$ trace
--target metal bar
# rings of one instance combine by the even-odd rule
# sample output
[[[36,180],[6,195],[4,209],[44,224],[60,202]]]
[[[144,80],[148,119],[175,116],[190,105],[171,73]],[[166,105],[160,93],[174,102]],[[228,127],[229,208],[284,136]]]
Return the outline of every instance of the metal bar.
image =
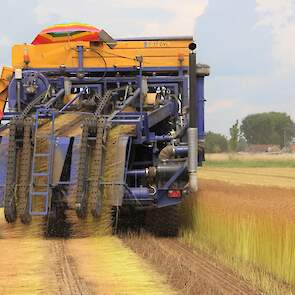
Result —
[[[197,77],[197,110],[196,110],[198,113],[198,131],[199,139],[204,139],[205,137],[205,131],[204,112],[204,105],[205,101],[204,94],[204,77]]]
[[[197,83],[196,72],[197,68],[196,63],[196,52],[195,54],[196,45],[192,43],[190,46],[191,52],[189,56],[189,109],[190,107],[189,116],[188,141],[188,145],[189,149],[188,154],[188,162],[189,180],[190,188],[192,192],[196,192],[198,189],[197,171],[198,163],[198,108],[197,87]]]
[[[163,188],[164,189],[168,190],[170,187],[177,179],[185,170],[187,168],[184,166],[180,168],[179,169],[165,184]]]
[[[78,59],[78,67],[81,72],[83,69],[83,58],[84,50],[83,46],[79,45],[78,47],[77,45]]]
[[[170,116],[173,110],[174,104],[171,102],[170,102],[165,105],[159,108],[148,114],[148,127],[150,128],[154,126],[166,118]]]
[[[90,88],[91,87],[95,87],[100,86],[103,82],[112,83],[120,82],[123,83],[137,83],[139,78],[135,77],[104,77],[103,81],[102,83],[101,77],[84,77],[83,80],[80,79],[76,77],[71,77],[70,80],[77,87],[84,85],[88,83]],[[173,76],[146,76],[145,78],[147,79],[148,83],[162,83],[166,85],[170,83],[181,83],[185,81],[183,80],[187,80],[187,77]],[[55,81],[58,79],[51,79],[49,80]],[[148,85],[151,86],[153,85]]]
[[[65,95],[65,91],[66,90],[63,89],[59,90],[55,97],[51,98],[45,105],[45,108],[48,108],[52,106],[54,102],[55,102],[63,96]]]
[[[110,68],[100,67],[94,68],[88,67],[90,68],[84,68],[85,73],[86,72],[100,72],[104,73],[105,72],[132,72],[134,73],[138,71],[136,67],[114,67]],[[40,72],[48,72],[52,74],[61,73],[64,75],[64,73],[70,73],[70,74],[77,71],[79,69],[76,67],[72,68],[67,68],[62,70],[54,68],[32,68],[31,70],[37,71]],[[179,67],[145,67],[143,72],[174,72],[178,73],[179,69]],[[188,67],[183,67],[183,69],[188,70]]]
[[[197,94],[196,75],[196,52],[192,51],[189,56],[189,105],[190,109],[189,116],[189,127],[193,128],[197,128],[197,99],[196,92]]]
[[[147,175],[147,170],[145,169],[140,169],[138,170],[131,170],[127,171],[127,176],[136,177],[143,177]]]
[[[128,189],[131,194],[135,199],[139,199],[141,198],[145,199],[147,198],[151,198],[153,195],[148,188],[142,187],[136,188],[138,187],[132,188],[129,187]]]
[[[162,142],[168,142],[172,140],[173,138],[173,136],[167,135],[163,135],[159,136],[156,136],[154,137],[155,141]]]
[[[160,164],[156,167],[157,169],[157,175],[160,175],[167,178],[167,180],[169,176],[170,177],[176,173],[179,169],[183,167],[183,163],[180,164],[176,163],[178,164],[172,163],[174,164]],[[186,170],[186,165],[185,168]]]
[[[189,146],[188,155],[188,167],[190,183],[190,189],[194,192],[198,191],[197,178],[198,157],[198,129],[196,128],[188,128],[188,148]]]
[[[87,88],[85,88],[79,93],[71,100],[65,105],[64,104],[63,108],[58,112],[61,113],[64,111],[78,99],[79,99],[81,95],[85,93],[85,89]]]
[[[175,155],[180,156],[187,156],[188,154],[188,146],[176,146],[175,145],[174,150]]]
[[[154,37],[143,37],[127,38],[123,38],[115,39],[115,41],[174,41],[172,40],[181,41],[191,41],[193,40],[193,36],[189,35],[184,35],[186,36],[172,36]]]
[[[17,96],[17,111],[20,112],[21,110],[21,81],[22,80],[18,79],[16,81],[16,86],[17,90],[16,88]]]
[[[140,88],[137,88],[133,95],[126,99],[126,100],[122,106],[117,110],[112,113],[108,118],[108,121],[111,121],[112,120],[122,111],[132,102],[137,98],[138,98],[141,92]]]
[[[132,143],[132,139],[129,138],[128,146],[128,150],[126,159],[125,168],[125,173],[124,180],[126,184],[127,174],[128,166],[130,158]]]

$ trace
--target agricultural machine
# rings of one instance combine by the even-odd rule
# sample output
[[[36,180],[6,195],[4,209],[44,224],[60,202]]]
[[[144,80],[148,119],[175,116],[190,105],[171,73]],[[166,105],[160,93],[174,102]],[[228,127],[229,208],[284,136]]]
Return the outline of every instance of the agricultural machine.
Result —
[[[179,224],[178,215],[179,205],[189,193],[198,191],[197,168],[204,160],[204,77],[209,75],[209,66],[196,64],[195,44],[192,37],[114,39],[104,31],[87,25],[74,24],[54,26],[43,30],[31,44],[15,45],[12,50],[12,68],[3,67],[0,83],[0,104],[1,110],[0,149],[1,164],[0,177],[0,196],[3,203],[6,222],[13,223],[18,218],[27,225],[35,215],[54,219],[61,203],[67,203],[67,210],[75,210],[78,218],[83,219],[89,216],[99,218],[104,206],[112,207],[119,214],[124,211],[134,214],[138,211],[145,212],[147,224],[156,225],[159,233],[177,234]]]

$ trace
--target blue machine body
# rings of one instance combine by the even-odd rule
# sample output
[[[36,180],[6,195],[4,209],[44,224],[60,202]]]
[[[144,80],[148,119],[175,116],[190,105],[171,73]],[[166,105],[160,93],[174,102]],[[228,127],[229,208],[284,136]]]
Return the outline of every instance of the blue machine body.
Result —
[[[58,101],[58,93],[63,92],[67,80],[71,82],[71,92],[76,95],[75,100],[79,100],[86,93],[94,92],[100,97],[109,89],[113,89],[128,85],[136,89],[142,90],[143,79],[147,82],[148,92],[156,93],[157,89],[164,89],[174,97],[164,101],[160,107],[149,110],[140,105],[134,112],[115,112],[107,117],[112,126],[121,125],[134,125],[136,130],[135,135],[131,137],[126,145],[126,159],[124,193],[121,205],[139,207],[164,207],[179,204],[188,193],[188,189],[185,184],[181,187],[173,186],[181,176],[186,182],[187,168],[186,160],[179,160],[187,158],[188,148],[186,134],[182,135],[176,140],[177,136],[169,130],[158,131],[161,122],[169,121],[172,117],[175,123],[172,129],[177,126],[180,133],[188,129],[189,87],[189,69],[184,67],[172,67],[151,68],[147,67],[133,68],[91,68],[83,69],[83,58],[79,58],[79,68],[68,69],[35,69],[23,70],[23,75],[20,94],[16,91],[18,80],[13,79],[9,87],[9,106],[11,111],[4,114],[4,120],[10,120],[19,114],[18,107],[18,95],[20,95],[20,102],[24,107],[31,101],[47,89],[50,84],[55,90],[55,97]],[[204,158],[204,149],[203,144],[205,136],[204,119],[204,78],[207,74],[197,74],[196,78],[197,90],[196,96],[197,104],[197,120],[199,145],[199,165],[201,165]],[[145,181],[136,181],[140,179],[144,179],[150,176],[148,169],[159,164],[158,156],[160,151],[156,148],[168,145],[175,145],[173,162],[169,157],[164,161],[164,165],[157,167],[154,177],[160,177],[156,187],[144,185]],[[7,144],[7,137],[2,135],[0,147],[1,166],[0,173],[0,203],[3,202],[6,170]],[[65,181],[61,180],[55,185],[74,185],[77,168],[75,159],[79,157],[79,149],[80,137],[75,137],[71,147],[72,159],[70,178]],[[65,160],[67,151],[70,146],[70,138],[54,137],[54,144]],[[57,116],[68,112],[74,100],[55,111]],[[133,155],[133,160],[131,160],[131,154],[141,152],[150,154],[142,160]],[[173,194],[174,189],[181,194]]]

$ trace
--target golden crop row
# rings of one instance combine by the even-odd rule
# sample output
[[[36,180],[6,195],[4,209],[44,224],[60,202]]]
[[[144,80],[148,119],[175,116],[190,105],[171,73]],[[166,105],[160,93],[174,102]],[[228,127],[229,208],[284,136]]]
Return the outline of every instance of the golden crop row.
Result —
[[[295,190],[272,186],[235,185],[230,182],[226,182],[204,179],[200,180],[200,192],[192,197],[185,209],[185,216],[187,227],[184,231],[183,238],[187,243],[199,245],[206,245],[211,252],[219,255],[240,270],[246,265],[258,271],[258,275],[253,279],[259,281],[258,286],[262,286],[262,274],[269,274],[269,277],[274,277],[281,281],[291,284],[295,284]],[[253,178],[253,182],[257,184],[261,182],[260,176],[250,175],[251,170],[243,172]],[[235,173],[225,175],[228,180],[236,182],[240,174],[234,179]],[[274,287],[268,282],[262,287],[269,290]],[[217,174],[210,174],[210,177],[216,176],[218,180],[222,174],[219,170]],[[271,294],[282,294],[281,291],[276,292],[272,291]],[[279,170],[271,172],[279,174]],[[249,278],[251,274],[244,275]]]

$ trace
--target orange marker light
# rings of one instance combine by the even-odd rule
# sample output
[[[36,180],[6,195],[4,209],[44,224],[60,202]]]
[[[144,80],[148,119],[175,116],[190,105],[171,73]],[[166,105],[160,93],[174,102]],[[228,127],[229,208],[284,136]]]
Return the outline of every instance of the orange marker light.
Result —
[[[29,65],[30,61],[29,51],[27,47],[25,47],[24,49],[24,53],[23,60],[24,58],[24,63],[27,67]]]

